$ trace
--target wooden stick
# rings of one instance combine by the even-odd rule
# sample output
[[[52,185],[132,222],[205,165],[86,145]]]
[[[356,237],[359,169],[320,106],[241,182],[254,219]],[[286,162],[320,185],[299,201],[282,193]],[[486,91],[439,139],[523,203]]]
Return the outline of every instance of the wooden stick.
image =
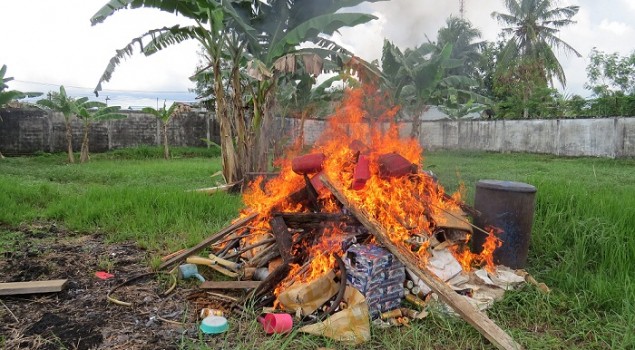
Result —
[[[68,280],[64,279],[58,280],[39,281],[19,282],[0,283],[0,295],[14,295],[27,294],[44,293],[59,292],[64,288]]]
[[[198,288],[205,289],[252,289],[257,287],[262,282],[258,281],[204,281]]]
[[[160,265],[158,269],[164,269],[172,265],[180,262],[190,256],[204,249],[213,243],[221,239],[230,233],[246,224],[252,220],[257,217],[258,213],[253,213],[249,215],[230,225],[219,231],[215,234],[209,238],[205,239],[195,246],[185,251],[178,255],[171,258]]]
[[[510,350],[523,349],[511,337],[484,314],[479,311],[461,296],[456,293],[425,266],[420,266],[417,256],[403,245],[400,246],[391,241],[386,229],[370,215],[347,198],[335,183],[329,180],[325,174],[321,176],[322,181],[341,203],[345,205],[379,242],[393,254],[409,269],[436,293],[465,320],[475,328],[499,349]]]

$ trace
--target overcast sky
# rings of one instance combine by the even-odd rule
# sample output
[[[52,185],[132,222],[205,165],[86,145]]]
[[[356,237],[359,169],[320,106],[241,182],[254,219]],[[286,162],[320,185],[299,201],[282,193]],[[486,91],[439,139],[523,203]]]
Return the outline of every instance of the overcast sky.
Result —
[[[146,9],[124,10],[107,19],[104,23],[91,27],[89,19],[107,0],[0,0],[0,64],[8,65],[8,75],[16,79],[8,85],[14,89],[45,92],[58,89],[62,83],[73,96],[95,96],[91,93],[111,56],[133,38],[150,29],[184,22],[184,18]],[[111,81],[103,85],[104,91],[97,100],[104,101],[108,95],[110,105],[135,106],[161,106],[165,100],[193,101],[194,95],[187,90],[194,87],[188,78],[193,73],[198,60],[196,42],[187,42],[163,51],[151,57],[136,55],[119,66]],[[574,18],[578,23],[561,31],[561,38],[579,51],[583,57],[559,55],[568,80],[565,93],[589,96],[590,92],[584,89],[589,51],[594,47],[606,52],[619,52],[622,56],[635,50],[635,0],[560,0],[560,6],[579,5],[581,10]],[[402,48],[415,46],[425,41],[427,36],[434,41],[437,31],[451,14],[458,15],[459,0],[393,0],[384,2],[364,5],[357,8],[375,14],[380,19],[351,29],[343,29],[337,40],[368,61],[380,58],[383,39],[387,38]],[[502,0],[465,0],[467,19],[483,32],[483,39],[496,40],[501,28],[490,16],[492,11],[506,12]]]

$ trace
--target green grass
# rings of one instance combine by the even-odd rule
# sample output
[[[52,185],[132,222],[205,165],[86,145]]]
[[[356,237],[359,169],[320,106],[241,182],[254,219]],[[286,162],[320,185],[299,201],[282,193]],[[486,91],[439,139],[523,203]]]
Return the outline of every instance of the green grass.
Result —
[[[635,161],[591,158],[559,158],[554,156],[460,152],[434,152],[426,154],[425,167],[434,171],[449,190],[455,190],[462,181],[467,188],[466,201],[472,202],[475,183],[481,179],[496,179],[526,182],[537,186],[537,203],[528,264],[528,271],[554,290],[546,296],[530,286],[509,293],[488,312],[491,318],[528,349],[633,349],[635,345]],[[149,148],[95,154],[90,164],[66,165],[64,155],[43,155],[35,157],[8,158],[0,163],[0,222],[14,226],[39,220],[54,221],[71,230],[83,232],[101,232],[113,240],[134,240],[143,246],[161,252],[194,245],[234,217],[242,204],[237,196],[222,194],[209,196],[186,192],[190,189],[213,186],[215,181],[209,176],[220,169],[220,161],[208,150],[174,151],[177,157],[169,161],[162,160],[160,149]],[[392,349],[492,349],[478,332],[461,320],[433,312],[430,317],[407,328],[385,330],[373,329],[373,340],[357,348]],[[265,337],[257,324],[248,318],[244,320],[231,319],[232,331],[216,339],[220,348],[305,349],[323,346],[344,349],[351,347],[326,339],[299,334],[288,336]],[[0,229],[0,252],[10,249],[21,236],[13,231]],[[183,339],[180,346],[186,349],[206,349],[201,343]]]
[[[61,154],[32,157],[6,158],[0,165],[0,222],[13,225],[39,220],[60,222],[69,230],[84,232],[103,232],[111,240],[135,240],[143,247],[154,249],[169,250],[192,245],[224,225],[235,216],[242,203],[238,196],[221,193],[210,196],[186,191],[198,188],[214,186],[217,179],[210,176],[220,170],[220,158],[202,158],[200,150],[196,158],[175,158],[168,161],[155,157],[140,159],[128,159],[136,150],[94,155],[91,163],[68,165]],[[179,154],[181,150],[177,148],[174,153]]]

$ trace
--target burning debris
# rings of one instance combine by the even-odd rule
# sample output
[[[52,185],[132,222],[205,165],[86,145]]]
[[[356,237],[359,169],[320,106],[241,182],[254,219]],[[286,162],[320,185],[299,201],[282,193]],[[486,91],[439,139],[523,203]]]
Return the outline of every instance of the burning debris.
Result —
[[[360,89],[348,92],[343,105],[330,119],[327,130],[309,153],[300,156],[297,150],[276,164],[280,169],[279,176],[269,181],[255,180],[243,196],[247,207],[233,224],[196,246],[166,261],[161,267],[168,267],[210,246],[213,252],[205,261],[189,258],[188,262],[206,265],[234,279],[263,280],[236,305],[249,301],[270,311],[292,314],[300,325],[300,331],[327,336],[357,344],[370,338],[370,320],[381,326],[406,325],[427,315],[425,308],[436,299],[440,299],[500,348],[513,349],[521,347],[477,309],[485,309],[508,288],[525,280],[512,270],[497,268],[491,255],[500,243],[493,229],[486,231],[470,223],[468,215],[477,215],[476,211],[463,203],[459,193],[448,195],[432,174],[422,170],[422,148],[415,140],[399,138],[399,125],[393,121],[397,109],[373,111],[373,118],[363,109],[364,101],[372,97]],[[468,245],[474,230],[486,233],[487,239],[480,254],[472,253]]]

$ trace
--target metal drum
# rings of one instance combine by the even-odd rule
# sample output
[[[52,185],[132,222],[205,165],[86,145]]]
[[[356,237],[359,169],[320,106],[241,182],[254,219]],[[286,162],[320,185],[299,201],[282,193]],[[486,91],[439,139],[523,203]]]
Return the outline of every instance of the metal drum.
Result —
[[[515,269],[524,268],[526,264],[535,208],[535,200],[536,188],[528,184],[517,182],[493,180],[480,180],[476,185],[475,199],[474,204],[475,209],[481,212],[480,217],[474,219],[474,224],[482,229],[491,226],[496,227],[504,231],[498,236],[503,244],[494,251],[494,262]],[[484,233],[475,230],[472,240],[472,251],[478,253],[482,251],[482,247],[486,237]]]

